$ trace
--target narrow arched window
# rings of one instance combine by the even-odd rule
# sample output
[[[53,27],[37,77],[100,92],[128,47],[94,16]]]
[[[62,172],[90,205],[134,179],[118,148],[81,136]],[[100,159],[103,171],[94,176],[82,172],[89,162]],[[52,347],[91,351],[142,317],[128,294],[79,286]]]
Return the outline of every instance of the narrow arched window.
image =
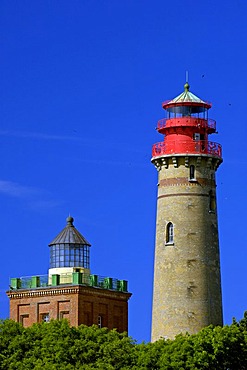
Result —
[[[189,178],[190,180],[194,180],[195,178],[195,166],[194,165],[190,165],[189,172]]]
[[[173,243],[174,241],[174,227],[172,223],[170,221],[167,225],[166,234],[166,243]]]

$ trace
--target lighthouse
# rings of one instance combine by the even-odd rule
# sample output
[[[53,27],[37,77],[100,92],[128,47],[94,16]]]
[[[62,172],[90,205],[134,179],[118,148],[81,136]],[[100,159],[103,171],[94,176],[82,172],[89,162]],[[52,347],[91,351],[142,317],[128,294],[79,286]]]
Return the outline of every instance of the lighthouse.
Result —
[[[107,276],[102,276],[91,273],[90,266],[90,251],[91,245],[77,229],[74,225],[74,220],[70,215],[66,220],[66,225],[52,241],[49,245],[50,253],[50,266],[48,274],[27,276],[10,279],[10,290],[6,292],[10,301],[10,319],[21,323],[25,328],[39,322],[48,322],[51,320],[67,319],[71,325],[76,327],[83,324],[89,326],[94,325],[123,332],[128,330],[128,301],[131,296],[127,288],[127,281],[117,279]]]
[[[190,86],[186,82],[183,92],[173,100],[165,101],[162,105],[167,117],[158,121],[157,130],[163,137],[163,141],[153,145],[152,152],[152,162],[158,170],[158,181],[155,254],[152,321],[152,342],[162,338],[168,338],[172,339],[179,333],[197,333],[200,329],[209,325],[222,325],[222,302],[220,268],[218,228],[217,219],[216,184],[215,174],[217,169],[222,162],[222,149],[220,144],[209,140],[209,135],[216,133],[216,122],[208,117],[208,112],[212,104],[199,98],[190,91]]]

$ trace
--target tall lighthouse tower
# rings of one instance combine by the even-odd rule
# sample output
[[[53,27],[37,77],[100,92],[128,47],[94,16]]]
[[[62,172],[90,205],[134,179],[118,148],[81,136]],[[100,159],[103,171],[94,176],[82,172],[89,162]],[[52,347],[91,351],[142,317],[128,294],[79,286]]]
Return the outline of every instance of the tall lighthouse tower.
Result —
[[[208,117],[208,111],[211,107],[211,103],[202,100],[189,91],[190,86],[187,82],[184,86],[184,92],[175,98],[162,104],[167,114],[167,118],[159,120],[157,129],[159,133],[164,135],[164,140],[153,145],[152,154],[152,162],[158,170],[158,186],[154,280],[152,326],[152,341],[162,338],[174,338],[176,334],[188,332],[193,334],[209,324],[222,325],[222,306],[220,268],[217,218],[215,173],[222,160],[222,154],[221,145],[208,140],[209,135],[216,132],[216,122]]]

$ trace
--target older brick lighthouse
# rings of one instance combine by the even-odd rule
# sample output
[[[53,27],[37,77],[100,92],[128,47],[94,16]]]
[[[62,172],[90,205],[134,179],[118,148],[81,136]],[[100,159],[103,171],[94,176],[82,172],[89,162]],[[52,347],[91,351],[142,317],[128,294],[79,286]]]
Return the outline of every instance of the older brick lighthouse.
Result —
[[[128,331],[128,301],[131,295],[127,290],[127,281],[91,274],[90,269],[90,244],[75,227],[73,223],[74,219],[70,216],[66,219],[67,224],[49,245],[50,251],[50,267],[47,275],[38,275],[10,279],[10,290],[6,292],[10,300],[10,319],[20,322],[25,328],[35,323],[44,321],[48,322],[52,319],[68,319],[72,326],[78,326],[82,324],[90,326],[94,324],[100,327],[107,327],[110,329],[117,329],[119,332]]]
[[[215,173],[222,160],[222,154],[221,145],[214,142],[208,141],[208,136],[216,132],[216,124],[214,120],[208,118],[208,111],[211,107],[211,103],[202,100],[189,91],[189,84],[185,83],[184,92],[174,99],[163,103],[163,107],[167,113],[167,118],[159,120],[157,130],[165,136],[162,142],[154,144],[152,151],[152,162],[158,170],[158,186],[156,232],[152,326],[152,342],[162,337],[167,338],[174,338],[177,334],[186,332],[195,333],[209,324],[222,325],[222,306],[219,249],[217,218]]]

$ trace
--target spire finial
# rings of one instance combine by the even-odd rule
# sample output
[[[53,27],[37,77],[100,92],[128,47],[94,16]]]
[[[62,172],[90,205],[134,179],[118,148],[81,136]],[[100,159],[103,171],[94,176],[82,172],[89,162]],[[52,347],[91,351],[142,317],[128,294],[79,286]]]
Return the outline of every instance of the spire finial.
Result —
[[[187,81],[184,86],[185,92],[188,92],[190,87],[190,86]]]
[[[186,83],[188,83],[189,77],[189,73],[190,72],[186,71]]]
[[[189,77],[189,73],[190,72],[186,71],[186,82],[184,86],[185,92],[189,91],[190,86],[188,82]]]
[[[74,218],[69,215],[66,220],[67,224],[67,225],[72,226],[73,226]]]

